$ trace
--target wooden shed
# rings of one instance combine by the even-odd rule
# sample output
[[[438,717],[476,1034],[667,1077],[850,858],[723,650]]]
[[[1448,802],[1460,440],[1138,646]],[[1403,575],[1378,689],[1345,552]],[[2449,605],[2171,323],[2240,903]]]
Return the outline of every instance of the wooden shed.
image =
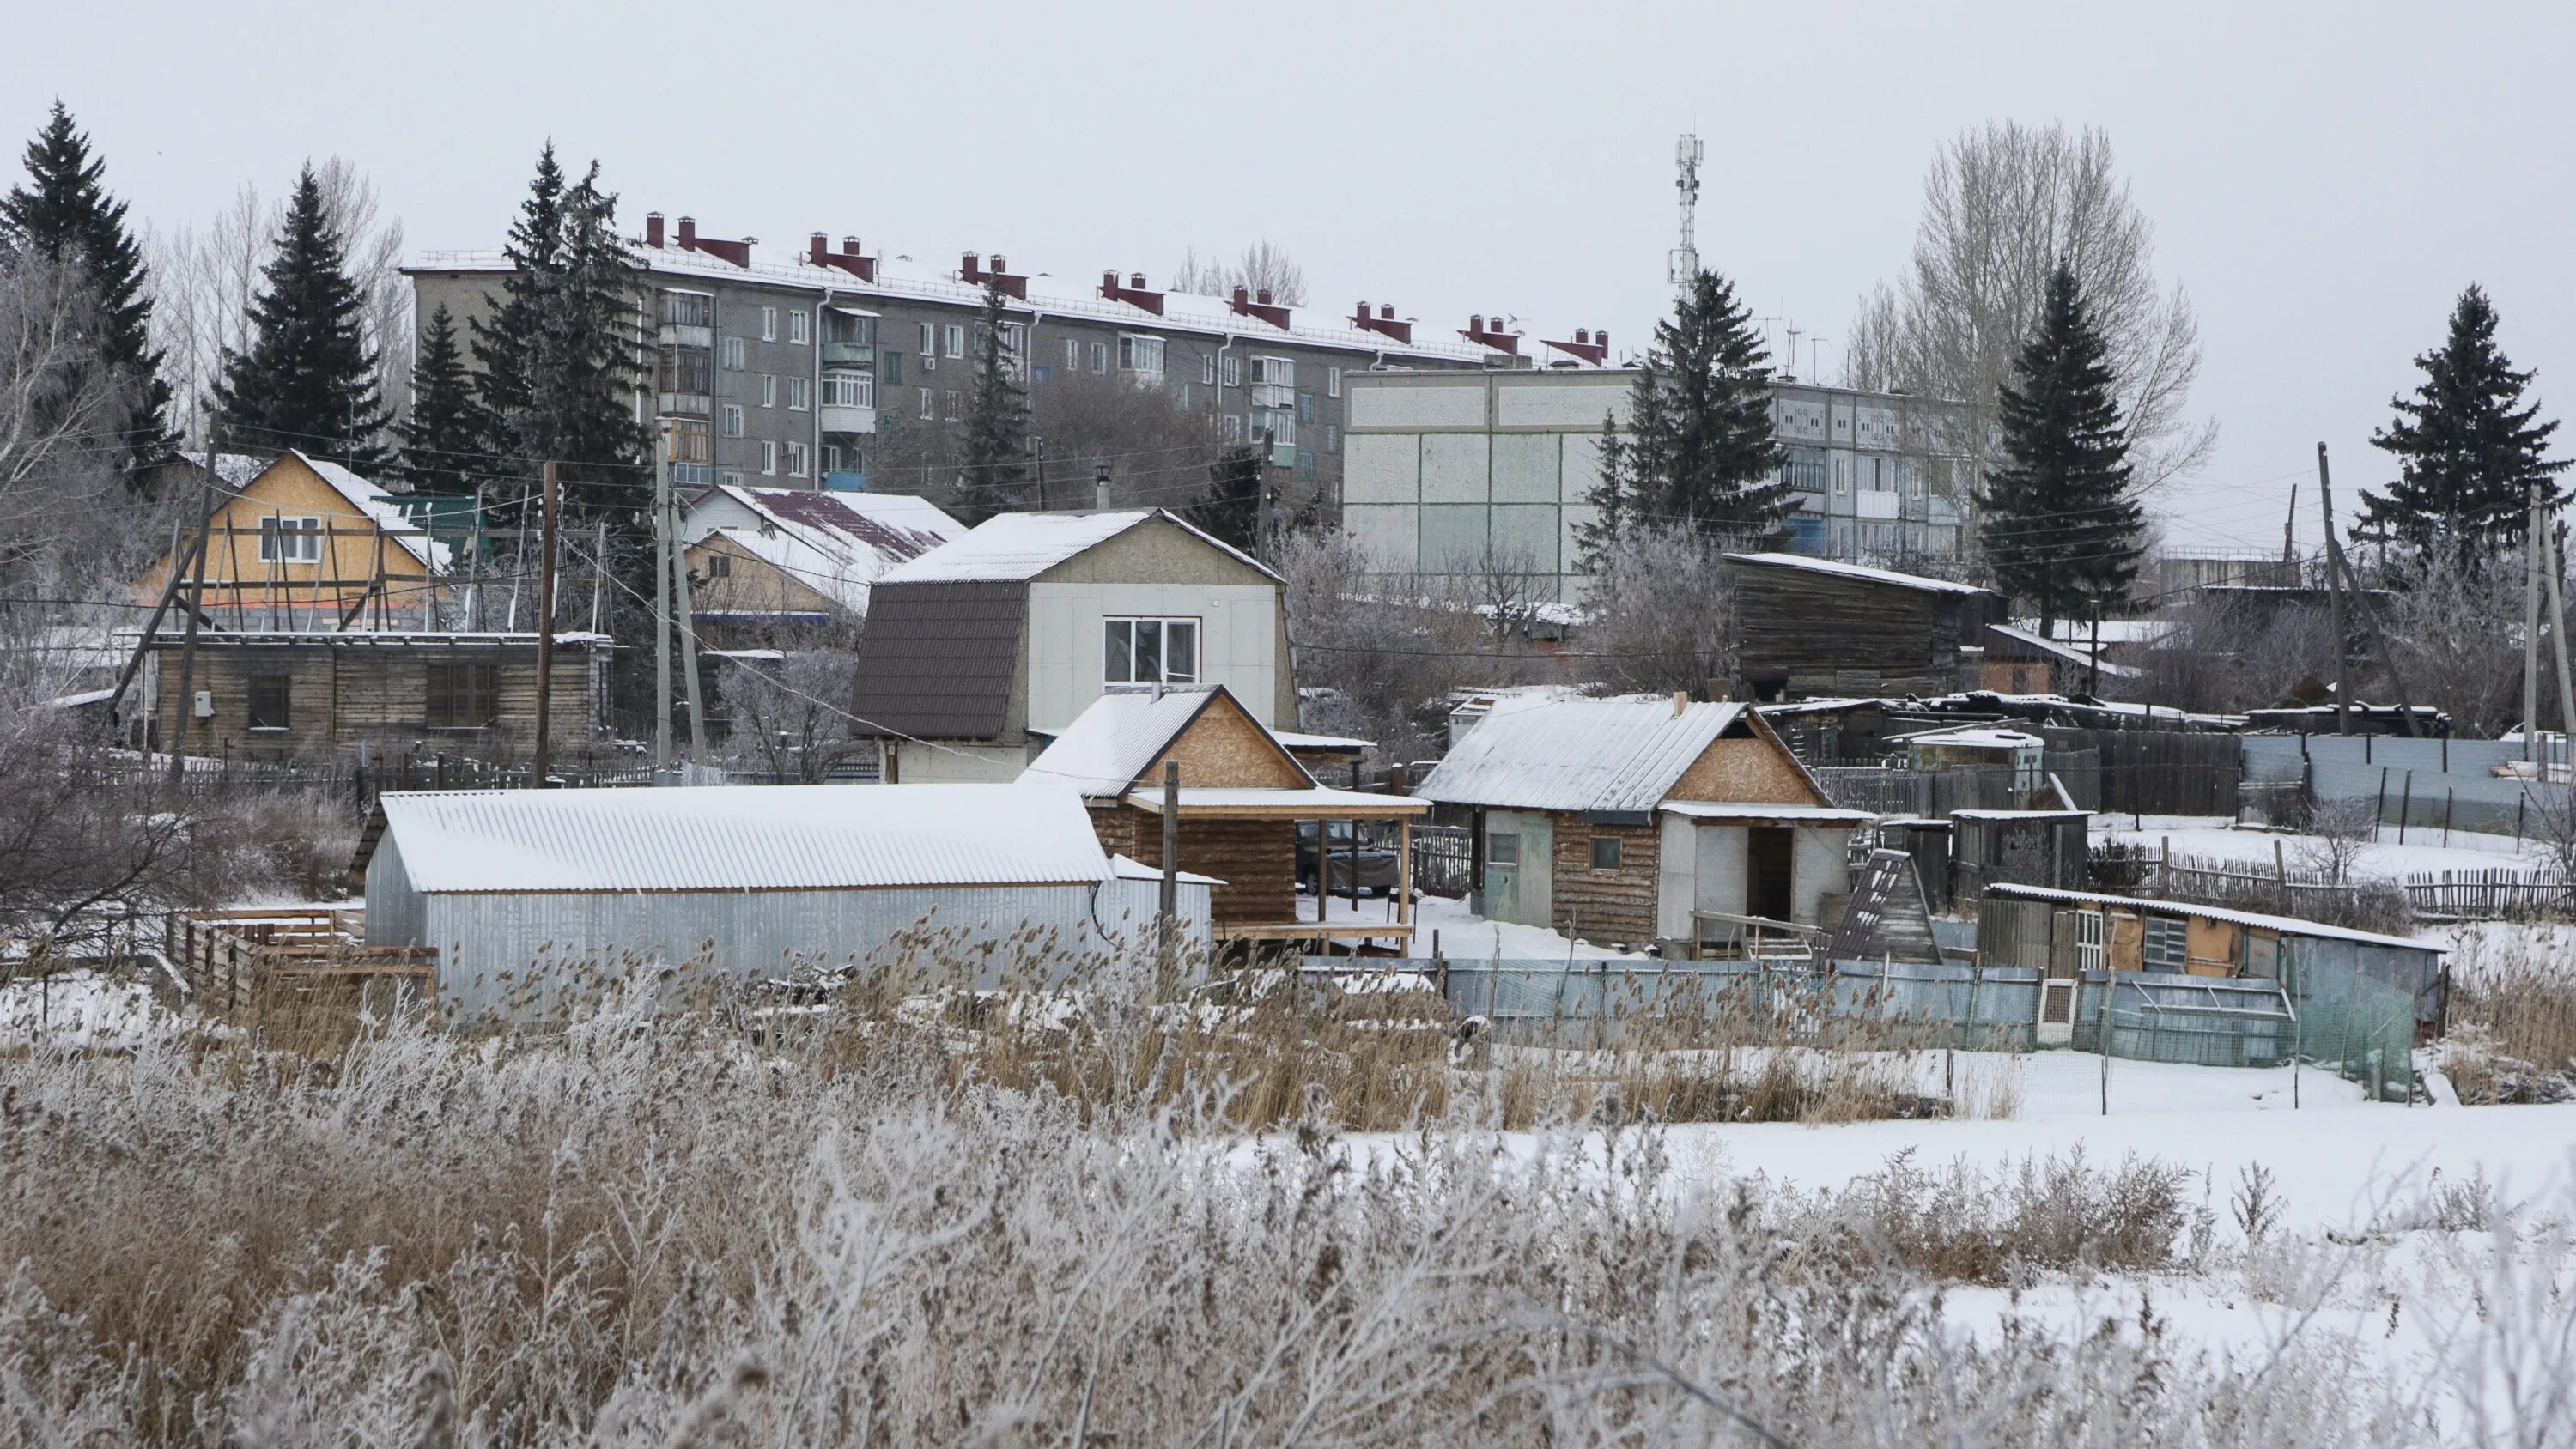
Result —
[[[1771,700],[1822,695],[1939,695],[1961,687],[1962,646],[1978,644],[1985,625],[2007,618],[2003,596],[1968,584],[1791,554],[1728,554],[1739,629],[1738,672],[1754,698]]]

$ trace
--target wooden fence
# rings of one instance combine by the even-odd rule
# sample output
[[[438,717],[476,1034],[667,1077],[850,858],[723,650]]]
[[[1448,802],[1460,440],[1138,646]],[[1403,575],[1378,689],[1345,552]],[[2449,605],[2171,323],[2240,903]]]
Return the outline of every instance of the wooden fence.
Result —
[[[2095,852],[2092,862],[2096,888],[2282,914],[2370,929],[2393,929],[2405,924],[2390,907],[2402,897],[2405,915],[2432,922],[2576,916],[2576,889],[2551,875],[2509,868],[2411,873],[2396,878],[2349,875],[2339,881],[2325,870],[2203,857],[2142,849]]]
[[[365,946],[362,907],[177,912],[166,919],[164,950],[198,1006],[209,1014],[229,1019],[266,1020],[293,1008],[317,1008],[335,1015],[380,997],[379,986],[417,992],[421,1000],[435,1000],[435,949]]]
[[[383,791],[450,789],[519,789],[534,784],[532,764],[524,761],[494,761],[441,753],[410,753],[361,761],[347,757],[299,761],[254,761],[222,757],[193,759],[175,782],[169,781],[167,758],[119,753],[88,762],[84,767],[101,786],[145,781],[189,799],[211,799],[243,794],[303,792],[345,802],[363,814]],[[549,776],[569,787],[650,785],[651,767],[621,759],[550,764]]]

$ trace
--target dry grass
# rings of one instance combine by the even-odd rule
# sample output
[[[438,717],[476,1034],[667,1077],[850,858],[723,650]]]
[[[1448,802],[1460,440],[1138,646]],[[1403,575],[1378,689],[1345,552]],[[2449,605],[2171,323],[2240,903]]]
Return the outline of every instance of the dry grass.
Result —
[[[2463,1103],[2560,1102],[2576,1098],[2576,967],[2560,953],[2558,929],[2493,927],[2466,935],[2451,962],[2449,1034],[2443,1067]]]

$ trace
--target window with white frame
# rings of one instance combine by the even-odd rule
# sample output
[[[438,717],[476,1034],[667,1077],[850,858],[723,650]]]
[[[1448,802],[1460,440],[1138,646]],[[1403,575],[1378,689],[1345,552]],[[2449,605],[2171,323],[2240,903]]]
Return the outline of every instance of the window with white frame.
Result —
[[[1228,353],[1224,358],[1222,367],[1223,385],[1227,387],[1241,386],[1241,358]]]
[[[2099,910],[2078,910],[2075,915],[2077,929],[2075,947],[2076,964],[2079,970],[2089,972],[2103,970],[2105,963],[2106,916]]]
[[[923,420],[935,420],[936,413],[935,391],[927,387],[922,387],[919,392],[918,417]]]
[[[809,343],[811,315],[800,309],[788,313],[788,342],[792,345],[803,345]]]
[[[1144,686],[1198,683],[1199,674],[1199,621],[1194,618],[1112,618],[1104,621],[1104,684],[1111,686]]]
[[[761,340],[774,342],[777,338],[778,320],[778,308],[765,306],[761,310]]]
[[[874,408],[875,404],[874,393],[875,380],[872,374],[861,372],[827,372],[823,378],[823,404],[828,407]]]
[[[316,563],[320,560],[324,522],[317,516],[269,516],[259,521],[259,561],[263,563]]]
[[[744,370],[746,363],[745,350],[745,340],[738,336],[729,336],[721,339],[721,365],[724,370],[733,371]]]
[[[786,443],[787,469],[789,476],[802,478],[808,475],[810,460],[810,447],[803,442],[790,442]]]
[[[744,474],[738,470],[728,470],[719,475],[722,483],[727,486],[736,487],[743,486],[745,479]]]
[[[771,440],[764,440],[760,443],[761,459],[761,472],[765,475],[775,475],[778,470],[778,444]]]
[[[953,359],[963,359],[966,354],[967,328],[961,324],[949,324],[944,328],[943,344],[944,356]]]
[[[1202,360],[1201,379],[1202,385],[1212,387],[1216,385],[1217,377],[1217,361],[1214,353],[1202,352]]]
[[[1164,338],[1123,333],[1118,339],[1118,358],[1120,371],[1139,375],[1140,379],[1160,380],[1164,370]]]
[[[1254,366],[1254,383],[1286,387],[1293,386],[1295,379],[1295,364],[1291,358],[1272,356],[1257,356],[1252,359]]]
[[[808,377],[791,375],[786,378],[788,401],[788,409],[796,411],[809,410],[811,403],[811,381]]]
[[[1340,397],[1342,385],[1342,369],[1338,367],[1329,367],[1327,373],[1327,396],[1334,398]]]
[[[1326,424],[1325,431],[1324,451],[1329,454],[1338,451],[1338,425]]]
[[[778,392],[778,376],[773,374],[762,374],[761,379],[761,406],[765,408],[773,408],[777,406]]]
[[[841,471],[842,451],[838,445],[826,444],[820,448],[821,469],[826,474]]]
[[[738,438],[745,435],[745,417],[743,407],[733,404],[725,404],[722,409],[722,421],[723,437]]]
[[[1105,374],[1108,369],[1110,350],[1108,344],[1094,341],[1090,346],[1090,370],[1097,374]]]
[[[945,420],[952,422],[961,421],[963,414],[962,402],[963,392],[956,390],[945,390],[942,395],[942,405]]]
[[[713,324],[714,299],[711,294],[679,290],[666,290],[663,294],[663,323],[677,326],[707,327]]]
[[[1245,418],[1237,414],[1227,413],[1222,415],[1221,426],[1222,441],[1230,444],[1243,442]]]
[[[926,372],[936,370],[938,359],[937,330],[934,324],[926,322],[919,324],[919,348],[922,370]],[[930,415],[925,411],[925,417]]]
[[[1297,419],[1293,408],[1256,408],[1251,425],[1256,439],[1266,433],[1271,444],[1275,446],[1294,446],[1297,435]]]
[[[1069,337],[1065,339],[1065,367],[1067,371],[1079,371],[1083,364],[1083,341],[1077,338]]]

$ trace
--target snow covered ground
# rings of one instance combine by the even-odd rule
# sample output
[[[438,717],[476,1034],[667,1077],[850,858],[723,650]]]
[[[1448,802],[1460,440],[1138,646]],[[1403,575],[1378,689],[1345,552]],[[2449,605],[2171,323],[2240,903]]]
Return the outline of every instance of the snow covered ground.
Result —
[[[2254,828],[2234,828],[2226,817],[2099,814],[2091,822],[2095,844],[2112,841],[2155,848],[2167,840],[2179,855],[2246,862],[2269,869],[2274,861],[2274,843],[2278,841],[2292,870],[2302,867],[2301,847],[2313,837]],[[2542,863],[2539,855],[2509,837],[2454,830],[2445,845],[2440,829],[2409,828],[2401,845],[2397,827],[2381,826],[2379,843],[2366,847],[2357,866],[2365,873],[2384,876],[2525,866],[2537,872]]]
[[[1575,959],[1644,959],[1641,952],[1621,952],[1588,942],[1570,942],[1565,935],[1540,927],[1492,922],[1469,912],[1461,899],[1425,895],[1417,904],[1415,949],[1417,955],[1430,956],[1437,931],[1439,952],[1454,960],[1526,960]],[[1328,903],[1331,924],[1368,924],[1385,922],[1389,917],[1389,900],[1371,896],[1354,903],[1345,896],[1334,896]],[[1310,896],[1301,896],[1298,902],[1300,920],[1315,920],[1316,901]]]
[[[61,1048],[131,1048],[165,1033],[177,1020],[162,1009],[142,983],[130,980],[112,980],[94,971],[75,971],[42,978],[19,978],[0,985],[0,1050],[43,1046]]]

